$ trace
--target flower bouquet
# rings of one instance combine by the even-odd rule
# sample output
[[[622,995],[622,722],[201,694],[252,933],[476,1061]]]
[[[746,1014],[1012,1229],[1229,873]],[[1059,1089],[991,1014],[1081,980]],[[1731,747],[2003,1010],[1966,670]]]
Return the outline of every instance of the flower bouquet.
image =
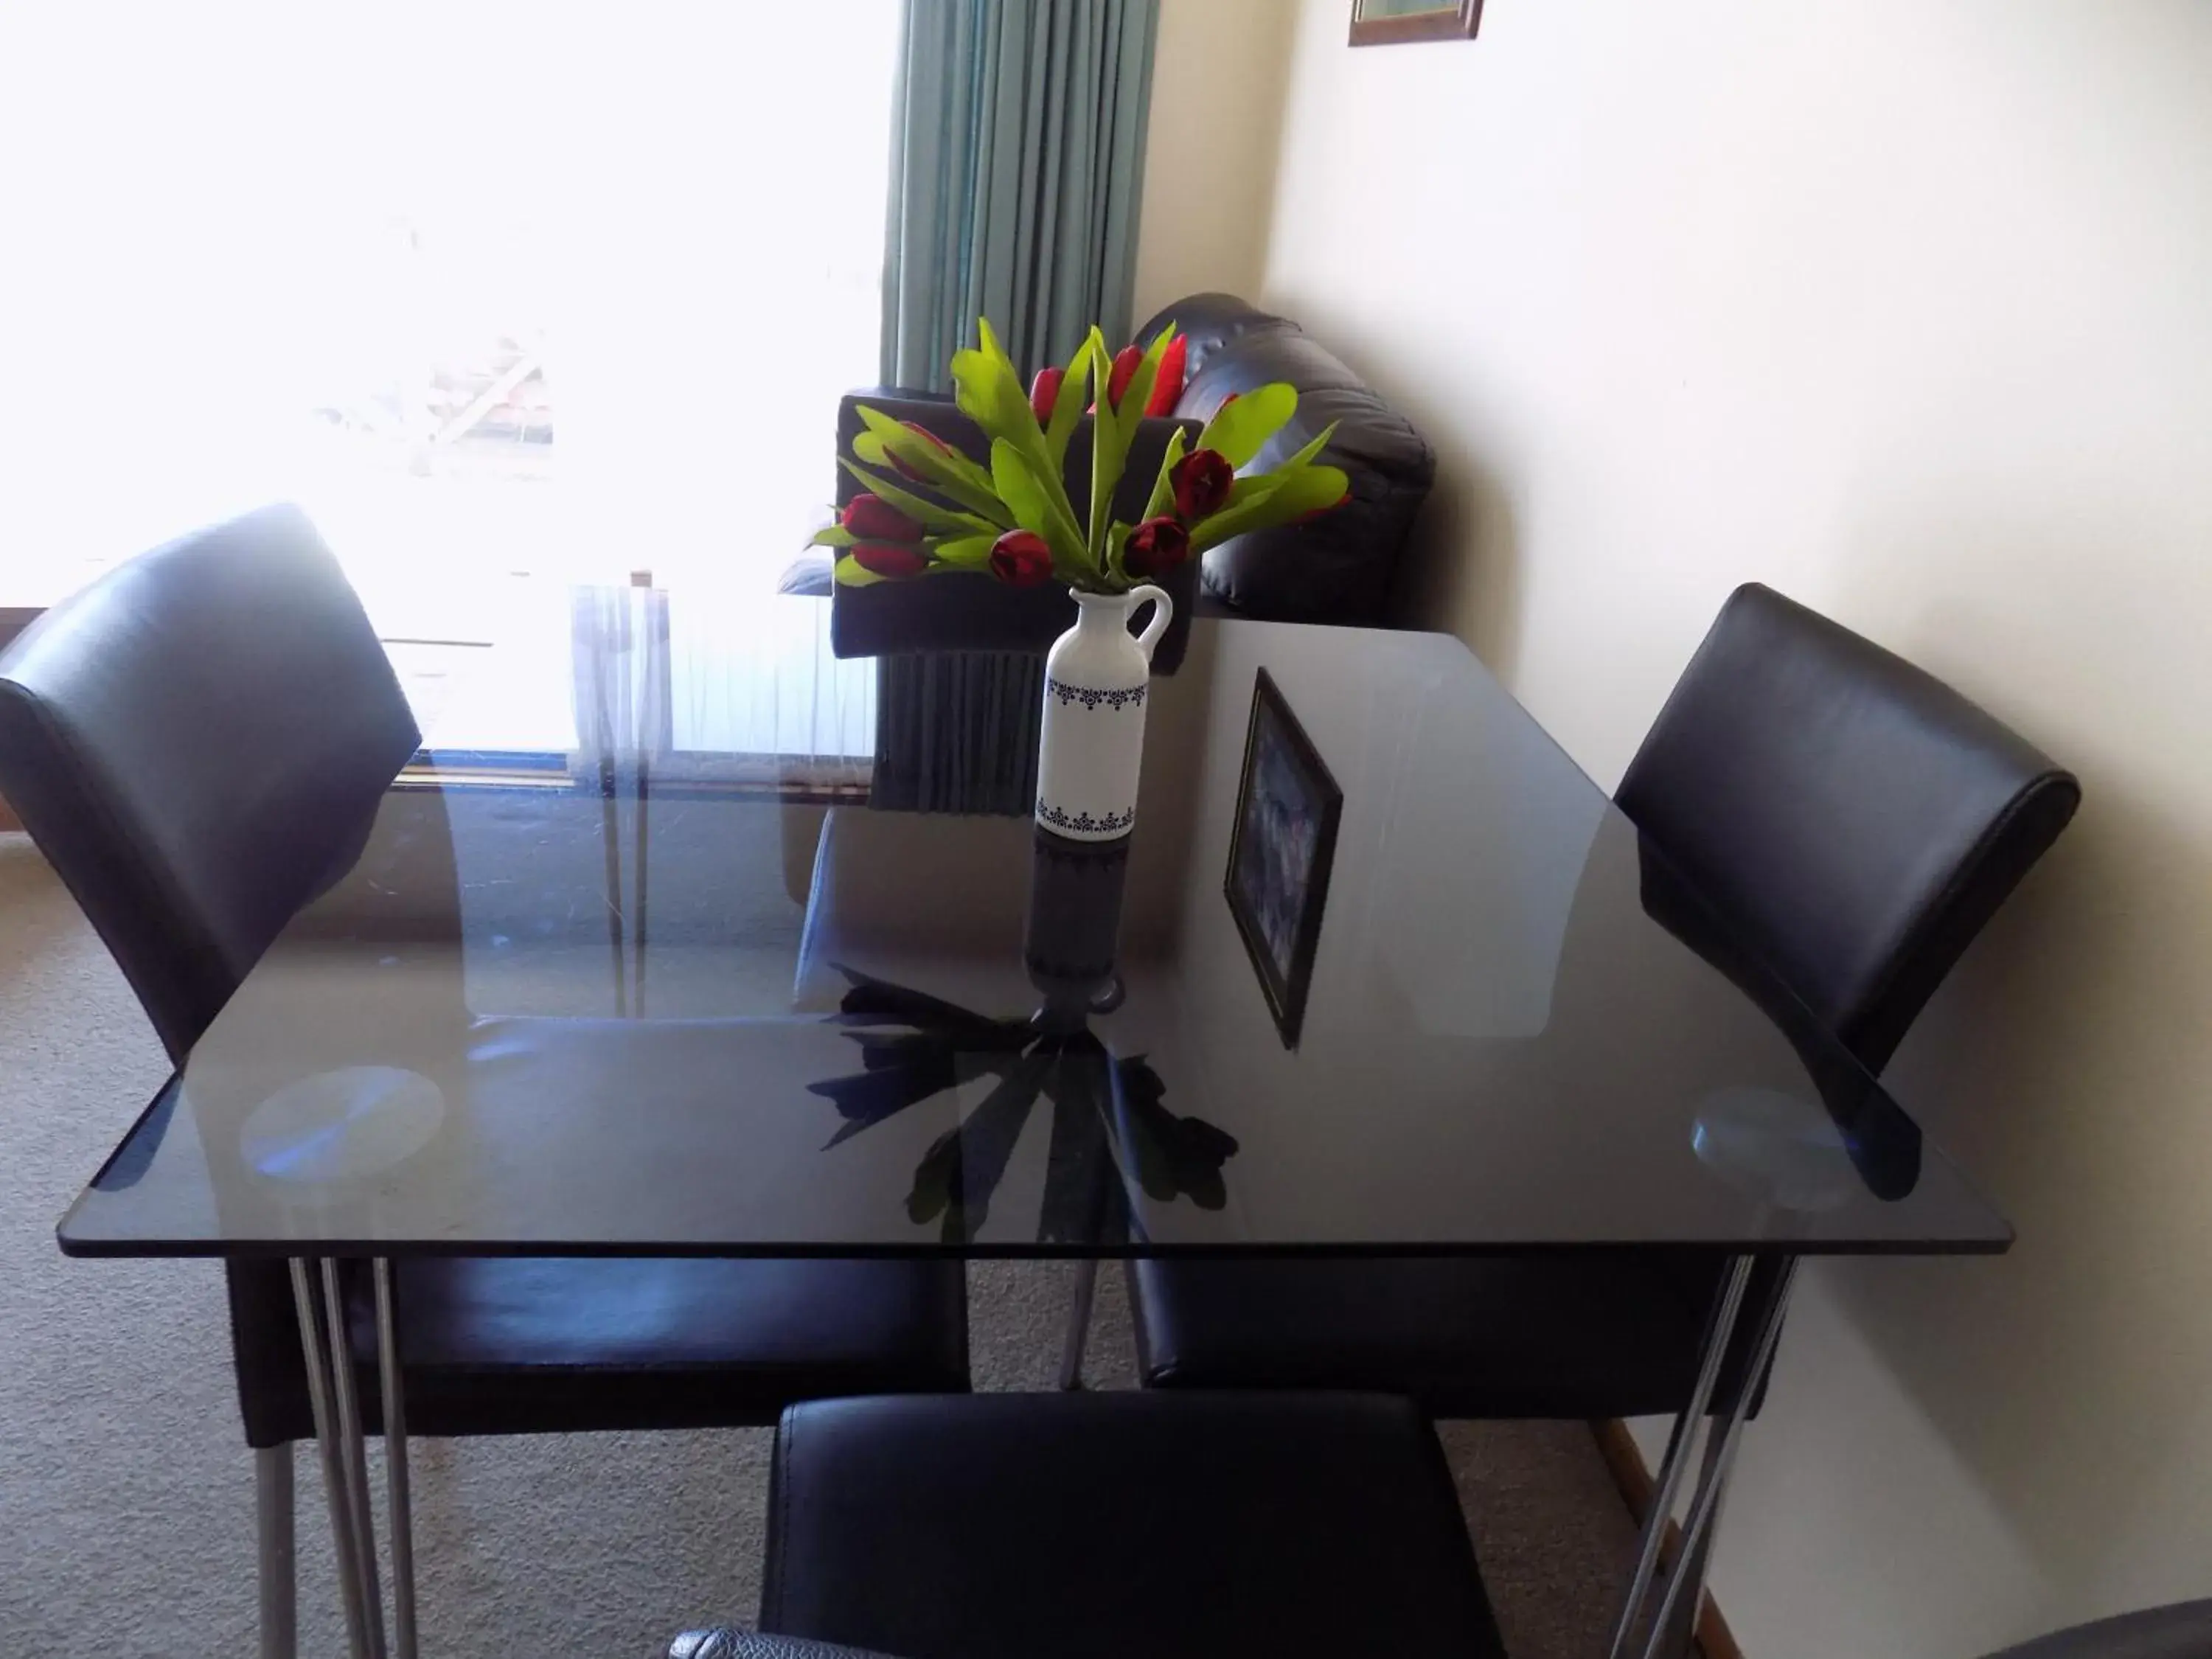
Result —
[[[864,489],[813,541],[835,550],[835,580],[848,587],[945,574],[986,574],[1016,588],[1059,580],[1079,594],[1122,594],[1231,538],[1325,512],[1344,500],[1348,482],[1342,470],[1317,463],[1334,425],[1288,459],[1267,471],[1239,472],[1296,413],[1297,392],[1274,382],[1225,400],[1194,442],[1179,428],[1170,437],[1144,512],[1134,522],[1115,520],[1113,504],[1139,425],[1148,413],[1166,413],[1180,387],[1183,340],[1171,325],[1150,344],[1110,353],[1097,327],[1065,367],[1040,369],[1027,392],[987,320],[978,320],[979,347],[957,352],[951,362],[957,408],[980,428],[990,447],[988,467],[915,421],[902,422],[863,404],[857,410],[865,427],[840,462]],[[1088,501],[1072,501],[1065,479],[1066,453],[1087,410],[1093,410]]]

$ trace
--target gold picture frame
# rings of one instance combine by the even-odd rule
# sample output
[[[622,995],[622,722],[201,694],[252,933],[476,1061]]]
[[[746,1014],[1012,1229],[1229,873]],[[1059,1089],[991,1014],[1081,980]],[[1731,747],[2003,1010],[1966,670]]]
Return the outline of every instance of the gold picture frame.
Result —
[[[1356,46],[1475,38],[1484,0],[1352,0],[1349,45]]]

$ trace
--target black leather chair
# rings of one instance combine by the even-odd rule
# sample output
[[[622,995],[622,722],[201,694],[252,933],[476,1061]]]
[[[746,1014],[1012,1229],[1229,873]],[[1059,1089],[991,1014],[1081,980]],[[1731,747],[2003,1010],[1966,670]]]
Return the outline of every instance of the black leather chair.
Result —
[[[760,1624],[765,1631],[927,1659],[1277,1659],[1292,1653],[1358,1654],[1369,1659],[1502,1659],[1503,1653],[1444,1459],[1431,1429],[1409,1401],[1370,1395],[1169,1395],[1117,1393],[855,1399],[794,1406],[779,1430]]]
[[[2204,1659],[2212,1655],[2212,1601],[2197,1601],[2118,1616],[2040,1638],[1989,1656],[1985,1659]],[[686,1632],[672,1643],[667,1659],[884,1659],[852,1649],[790,1638],[723,1629]]]
[[[0,656],[0,787],[112,951],[174,1061],[183,1060],[275,935],[359,855],[385,791],[418,744],[416,727],[386,655],[337,565],[298,509],[279,506],[188,536],[125,565],[42,618]],[[398,1272],[397,1311],[410,1429],[431,1436],[771,1424],[788,1402],[819,1393],[966,1389],[963,1273],[958,1262],[499,1260],[410,1261]],[[290,1443],[313,1434],[299,1334],[283,1263],[234,1263],[228,1272],[234,1352],[246,1437],[260,1458],[265,1651],[289,1651]],[[366,1296],[350,1311],[371,1430],[376,1428]]]
[[[1741,954],[1732,978],[1776,977],[1870,1070],[1878,1072],[1970,941],[2070,819],[2081,797],[2076,780],[1981,709],[1913,665],[1769,589],[1751,584],[1731,597],[1630,767],[1616,800]],[[1622,1417],[1680,1412],[1692,1393],[1703,1333],[1723,1264],[1708,1253],[1657,1251],[1578,1257],[1389,1263],[1147,1261],[1130,1271],[1144,1380],[1161,1388],[1365,1388],[1408,1392],[1441,1417]],[[1715,1398],[1728,1401],[1742,1382],[1741,1345]]]
[[[2046,1636],[1990,1656],[1987,1659],[2204,1659],[2212,1655],[2212,1600],[2201,1600],[2125,1614]]]

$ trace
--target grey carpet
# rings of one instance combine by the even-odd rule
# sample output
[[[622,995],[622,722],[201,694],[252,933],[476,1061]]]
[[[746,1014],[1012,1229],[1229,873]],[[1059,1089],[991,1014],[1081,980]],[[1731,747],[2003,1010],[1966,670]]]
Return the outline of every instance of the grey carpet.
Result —
[[[108,1659],[170,1659],[253,1652],[252,1468],[238,1430],[218,1271],[205,1263],[66,1261],[53,1245],[52,1224],[166,1072],[159,1048],[112,964],[50,872],[21,835],[0,835],[0,1656],[97,1651]],[[686,1623],[750,1618],[756,1607],[769,1437],[766,1431],[419,1443],[414,1465],[424,1650],[436,1659],[528,1654],[544,1659],[644,1659]],[[1449,1425],[1443,1437],[1514,1659],[1583,1659],[1598,1652],[1634,1538],[1589,1435],[1577,1425]],[[988,1264],[971,1275],[975,1383],[988,1389],[1049,1387],[1062,1330],[1069,1269],[1060,1264]],[[306,1454],[299,1458],[301,1652],[316,1659],[343,1653],[318,1470]],[[1128,1312],[1117,1273],[1103,1273],[1090,1376],[1098,1387],[1131,1384]]]

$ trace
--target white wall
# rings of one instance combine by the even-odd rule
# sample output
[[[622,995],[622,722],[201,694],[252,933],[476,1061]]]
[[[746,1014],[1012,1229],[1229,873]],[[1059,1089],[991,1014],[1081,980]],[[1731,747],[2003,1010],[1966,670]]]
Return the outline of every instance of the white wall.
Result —
[[[1134,323],[1141,324],[1164,306],[1188,294],[1215,289],[1253,296],[1263,275],[1292,9],[1284,0],[1161,0],[1135,277]]]
[[[1946,676],[2081,773],[2087,805],[1924,1017],[1889,1080],[2016,1221],[2021,1242],[2002,1261],[1848,1263],[1811,1271],[1725,1527],[1716,1582],[1727,1614],[1753,1656],[1960,1659],[2052,1625],[2212,1589],[2212,8],[2187,0],[1492,0],[1478,42],[1352,51],[1343,44],[1347,0],[1305,0],[1297,21],[1263,300],[1303,319],[1404,406],[1439,448],[1443,477],[1410,599],[1415,613],[1469,639],[1601,782],[1613,782],[1727,591],[1762,578]]]

